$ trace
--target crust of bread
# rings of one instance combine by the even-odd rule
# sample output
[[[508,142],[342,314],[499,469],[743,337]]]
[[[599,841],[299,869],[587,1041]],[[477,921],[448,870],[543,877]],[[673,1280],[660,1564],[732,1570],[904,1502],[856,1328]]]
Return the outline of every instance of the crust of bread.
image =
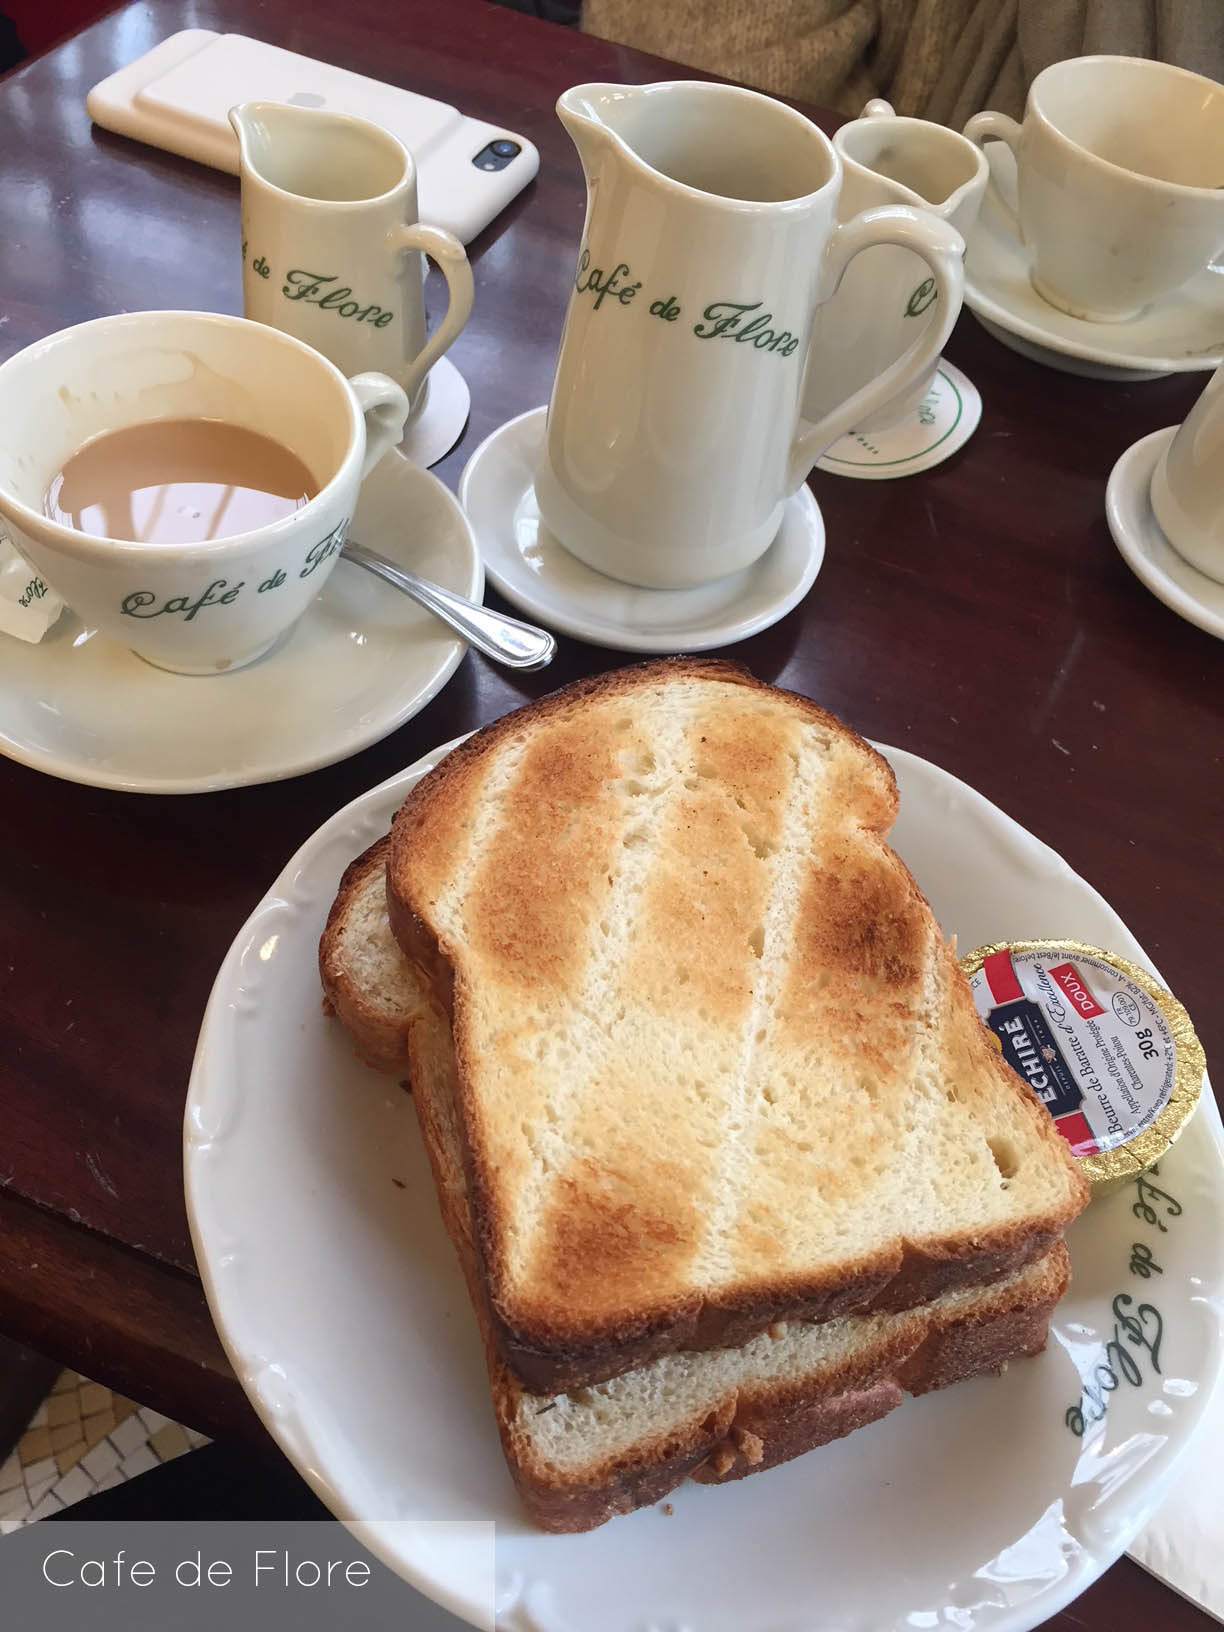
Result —
[[[1050,1255],[1060,1272],[1050,1276],[1049,1295],[1038,1302],[1002,1310],[988,1319],[971,1319],[931,1330],[912,1353],[861,1381],[813,1396],[785,1389],[744,1402],[688,1427],[658,1462],[636,1459],[627,1466],[561,1486],[529,1465],[511,1463],[512,1474],[526,1510],[543,1529],[565,1532],[585,1531],[638,1507],[661,1500],[687,1478],[706,1484],[724,1483],[767,1470],[881,1419],[903,1402],[907,1394],[923,1394],[1004,1369],[1010,1361],[1039,1354],[1046,1346],[1050,1316],[1066,1284],[1065,1247]]]
[[[465,993],[461,974],[444,953],[432,928],[421,880],[443,865],[451,836],[474,817],[484,763],[506,743],[591,700],[632,695],[664,678],[710,680],[771,693],[810,722],[858,746],[875,779],[870,825],[886,832],[897,812],[896,783],[886,761],[844,725],[806,698],[767,686],[733,664],[689,659],[649,663],[581,682],[504,717],[457,748],[411,793],[394,821],[387,864],[387,906],[394,938],[430,981],[435,1000],[450,1016],[458,1079],[458,1111],[480,1282],[496,1347],[513,1374],[530,1390],[557,1392],[598,1383],[676,1349],[736,1346],[780,1319],[828,1320],[844,1313],[916,1307],[958,1287],[1001,1278],[1048,1253],[1089,1195],[1047,1113],[992,1048],[951,952],[947,954],[953,988],[948,1041],[972,1053],[983,1078],[994,1078],[990,1089],[1010,1102],[1067,1175],[1064,1204],[1014,1224],[927,1240],[901,1238],[888,1250],[803,1274],[772,1275],[764,1268],[746,1284],[721,1288],[716,1295],[657,1293],[644,1278],[631,1307],[614,1306],[579,1321],[556,1300],[508,1288],[502,1270],[508,1220],[499,1194],[497,1169],[485,1145],[476,1080],[479,1068],[465,1040]],[[897,860],[903,889],[930,914],[916,884]]]
[[[364,991],[344,953],[343,936],[358,897],[374,884],[384,880],[391,836],[385,835],[370,846],[345,869],[319,944],[318,960],[326,1013],[335,1015],[345,1027],[358,1058],[377,1071],[403,1077],[409,1075],[410,1016],[390,1013]]]
[[[1062,1227],[1053,1226],[989,1247],[969,1240],[959,1257],[954,1242],[949,1243],[949,1256],[939,1259],[916,1248],[902,1254],[896,1274],[865,1269],[825,1290],[811,1281],[744,1293],[742,1308],[727,1299],[717,1304],[705,1303],[693,1312],[673,1310],[659,1313],[653,1326],[635,1331],[624,1325],[622,1335],[546,1352],[524,1343],[510,1325],[493,1312],[492,1321],[498,1345],[509,1366],[527,1388],[540,1392],[563,1392],[609,1380],[665,1354],[679,1351],[737,1347],[781,1320],[829,1321],[844,1315],[905,1311],[962,1288],[998,1281],[1041,1259],[1062,1240]]]

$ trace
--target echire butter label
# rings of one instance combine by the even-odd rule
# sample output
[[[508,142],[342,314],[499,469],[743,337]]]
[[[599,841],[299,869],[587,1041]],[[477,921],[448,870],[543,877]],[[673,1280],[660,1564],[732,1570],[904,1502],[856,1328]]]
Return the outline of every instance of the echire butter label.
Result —
[[[979,1014],[996,1038],[1003,1056],[1047,1108],[1096,1189],[1107,1189],[1161,1158],[1202,1092],[1203,1056],[1184,1009],[1144,971],[1109,953],[1075,943],[1027,942],[982,949],[964,960]]]

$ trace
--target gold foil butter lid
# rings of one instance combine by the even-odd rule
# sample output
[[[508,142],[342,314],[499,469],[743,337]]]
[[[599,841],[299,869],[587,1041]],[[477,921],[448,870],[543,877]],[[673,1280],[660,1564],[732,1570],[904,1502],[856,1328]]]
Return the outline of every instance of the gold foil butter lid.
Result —
[[[1183,1128],[1202,1095],[1205,1057],[1185,1008],[1146,971],[1113,953],[1072,941],[1030,940],[981,947],[961,960],[979,1013],[997,1041],[1004,1058],[1046,1105],[1096,1195],[1113,1189],[1161,1159]]]

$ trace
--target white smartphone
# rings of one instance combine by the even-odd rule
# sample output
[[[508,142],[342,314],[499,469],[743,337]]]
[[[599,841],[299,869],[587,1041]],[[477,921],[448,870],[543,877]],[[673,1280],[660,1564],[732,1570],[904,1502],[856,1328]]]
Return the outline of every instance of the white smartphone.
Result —
[[[521,135],[465,116],[451,106],[241,35],[191,28],[181,31],[93,87],[86,100],[91,119],[107,129],[236,175],[239,167],[237,139],[226,117],[231,106],[249,100],[275,101],[354,114],[382,125],[403,141],[417,164],[420,220],[449,229],[466,244],[472,240],[538,172],[538,150]]]

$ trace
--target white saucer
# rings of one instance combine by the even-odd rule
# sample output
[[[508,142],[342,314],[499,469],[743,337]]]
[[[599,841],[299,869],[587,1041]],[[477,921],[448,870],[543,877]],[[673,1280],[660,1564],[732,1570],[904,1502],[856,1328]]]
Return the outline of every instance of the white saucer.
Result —
[[[1000,324],[991,321],[979,312],[974,312],[977,320],[985,330],[1003,345],[1017,354],[1041,365],[1078,377],[1115,383],[1133,383],[1168,377],[1166,368],[1147,369],[1133,369],[1119,368],[1064,354],[1011,332]]]
[[[263,660],[231,673],[197,678],[157,670],[66,612],[38,646],[0,638],[0,754],[71,781],[133,792],[188,793],[283,779],[341,760],[385,736],[423,708],[454,673],[467,647],[404,596],[342,559],[303,618]],[[484,579],[470,528],[455,499],[439,480],[392,451],[366,481],[351,529],[352,537],[421,574],[478,599]]]
[[[465,379],[448,357],[442,357],[432,367],[427,378],[425,401],[416,419],[408,428],[399,446],[400,451],[412,464],[425,468],[436,464],[454,447],[463,433],[470,411],[470,390]]]
[[[1106,515],[1111,534],[1124,560],[1144,585],[1179,616],[1218,638],[1224,639],[1224,586],[1201,573],[1177,554],[1161,530],[1152,509],[1149,497],[1151,478],[1162,453],[1175,435],[1177,427],[1166,427],[1136,442],[1119,458],[1110,475],[1106,493]]]
[[[516,607],[553,630],[610,649],[651,653],[697,652],[730,645],[773,625],[804,598],[821,568],[825,545],[824,518],[806,485],[788,500],[779,534],[763,558],[742,572],[694,590],[650,590],[626,585],[590,569],[567,552],[541,525],[532,480],[544,447],[546,407],[538,407],[502,425],[473,452],[459,481],[459,497],[473,526],[489,581]]]
[[[1120,381],[1146,379],[1173,372],[1212,370],[1224,360],[1224,270],[1204,270],[1177,292],[1127,323],[1093,323],[1062,312],[1038,296],[1029,279],[1029,258],[993,195],[993,186],[987,192],[978,221],[967,235],[964,302],[1002,343],[1037,362],[1064,372]],[[994,175],[1006,198],[1015,199],[1015,160],[1001,142],[990,142],[986,150]]]

